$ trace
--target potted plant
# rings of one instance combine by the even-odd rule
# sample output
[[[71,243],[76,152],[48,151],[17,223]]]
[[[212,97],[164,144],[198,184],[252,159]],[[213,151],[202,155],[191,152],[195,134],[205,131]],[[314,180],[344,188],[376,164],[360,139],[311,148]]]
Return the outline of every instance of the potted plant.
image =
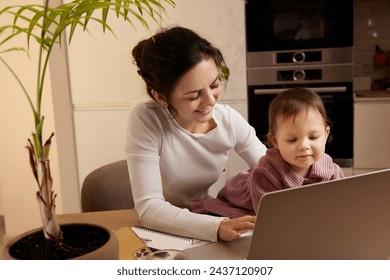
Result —
[[[91,21],[102,25],[103,32],[107,30],[114,32],[107,23],[108,15],[113,14],[131,24],[135,20],[141,22],[144,28],[149,29],[146,17],[155,21],[165,15],[165,9],[163,3],[172,6],[176,5],[173,0],[74,0],[69,3],[52,7],[49,0],[45,0],[43,4],[22,5],[6,7],[0,11],[0,16],[6,15],[11,16],[12,20],[9,25],[0,26],[0,63],[7,68],[15,78],[25,96],[31,108],[35,126],[32,134],[27,143],[28,154],[32,172],[38,187],[36,194],[42,220],[43,231],[37,234],[33,231],[26,234],[30,239],[32,234],[36,234],[45,241],[45,250],[53,252],[53,255],[46,258],[68,258],[68,252],[71,259],[86,254],[79,249],[77,244],[70,244],[66,238],[70,239],[72,234],[80,237],[72,225],[60,226],[56,217],[55,209],[56,205],[55,201],[56,195],[52,188],[53,181],[51,176],[49,155],[51,143],[54,133],[50,134],[46,139],[43,134],[44,120],[41,105],[44,94],[43,89],[48,65],[51,53],[56,44],[60,46],[65,43],[62,41],[65,30],[69,31],[68,43],[71,42],[75,31],[80,28],[85,32]],[[29,54],[29,46],[34,42],[38,44],[37,81],[35,92],[35,104],[31,95],[18,75],[8,63],[4,57],[7,53],[16,51]],[[12,46],[13,39],[24,35],[27,43],[26,47]],[[86,235],[91,235],[88,228],[84,227],[82,231]],[[100,242],[106,244],[109,237],[106,233],[105,241]],[[6,246],[7,249],[14,245]],[[71,233],[68,228],[72,228]]]

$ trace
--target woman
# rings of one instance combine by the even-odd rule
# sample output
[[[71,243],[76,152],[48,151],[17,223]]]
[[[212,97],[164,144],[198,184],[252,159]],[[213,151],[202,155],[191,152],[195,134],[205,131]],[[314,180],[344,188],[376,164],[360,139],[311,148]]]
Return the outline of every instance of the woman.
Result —
[[[241,233],[253,228],[255,216],[248,216],[231,220],[225,217],[218,217],[193,213],[189,211],[191,197],[207,198],[208,189],[221,175],[228,159],[229,150],[234,149],[250,166],[254,166],[261,156],[265,155],[266,148],[257,138],[254,130],[239,113],[226,105],[217,104],[217,101],[224,89],[224,83],[228,76],[228,70],[220,51],[191,30],[180,27],[174,27],[159,32],[150,38],[137,43],[132,53],[140,75],[146,83],[147,92],[152,100],[138,105],[133,109],[128,122],[126,145],[126,152],[132,190],[136,208],[141,222],[146,227],[175,234],[213,241],[218,239],[229,240],[239,238]]]

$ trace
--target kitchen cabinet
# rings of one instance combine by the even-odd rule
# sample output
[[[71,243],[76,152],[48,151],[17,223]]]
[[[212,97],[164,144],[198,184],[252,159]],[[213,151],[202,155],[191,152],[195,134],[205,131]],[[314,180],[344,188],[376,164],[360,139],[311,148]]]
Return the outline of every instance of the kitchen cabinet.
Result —
[[[354,105],[354,174],[359,174],[382,169],[390,168],[390,146],[389,142],[390,136],[390,91],[367,91],[358,93],[355,98]]]

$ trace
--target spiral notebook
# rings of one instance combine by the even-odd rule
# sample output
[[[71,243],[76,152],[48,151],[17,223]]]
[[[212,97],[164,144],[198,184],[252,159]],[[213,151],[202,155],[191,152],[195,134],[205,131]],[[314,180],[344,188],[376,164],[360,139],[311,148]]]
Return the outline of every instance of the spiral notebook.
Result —
[[[195,239],[188,237],[180,236],[158,231],[153,230],[146,228],[138,226],[132,226],[131,228],[136,234],[148,247],[156,249],[170,249],[183,250],[195,245],[199,246],[203,244],[203,240]]]

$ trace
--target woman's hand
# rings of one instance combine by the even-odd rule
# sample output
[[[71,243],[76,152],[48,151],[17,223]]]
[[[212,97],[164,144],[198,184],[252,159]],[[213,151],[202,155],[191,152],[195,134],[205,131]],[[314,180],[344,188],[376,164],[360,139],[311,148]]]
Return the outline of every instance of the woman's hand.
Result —
[[[243,233],[250,230],[253,230],[255,221],[256,220],[256,216],[244,216],[239,218],[233,219],[229,219],[227,218],[221,221],[218,231],[218,237],[220,240],[229,241],[231,240],[238,239],[241,235]]]

